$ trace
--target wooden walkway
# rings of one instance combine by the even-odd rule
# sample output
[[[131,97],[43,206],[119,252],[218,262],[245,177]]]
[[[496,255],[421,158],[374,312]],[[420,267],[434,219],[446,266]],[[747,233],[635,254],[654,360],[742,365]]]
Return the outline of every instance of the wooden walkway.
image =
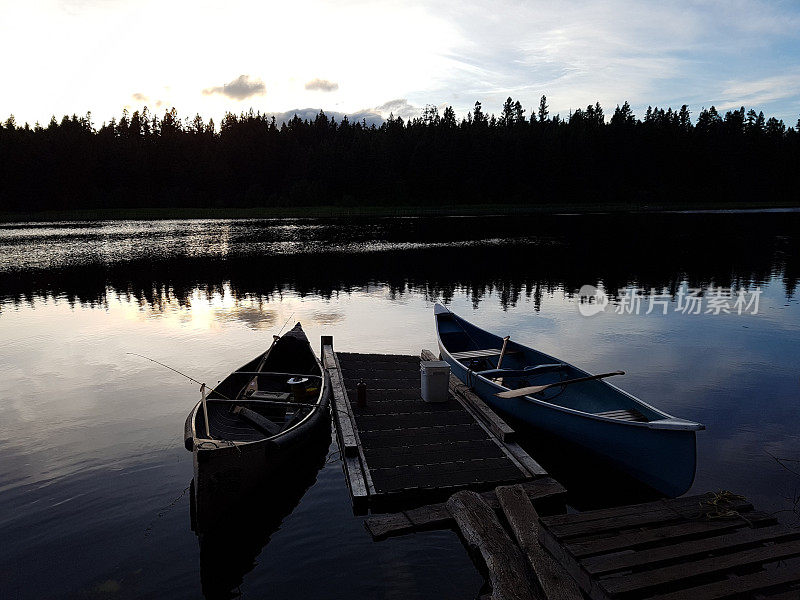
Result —
[[[773,516],[756,511],[746,499],[729,493],[709,494],[571,514],[563,514],[565,491],[515,442],[515,432],[458,380],[451,376],[449,400],[441,404],[426,404],[420,397],[420,358],[415,356],[334,353],[332,337],[322,336],[322,361],[331,381],[333,396],[332,408],[347,481],[356,512],[374,512],[364,524],[375,540],[422,530],[455,528],[479,569],[486,574],[491,600],[720,600],[725,599],[800,600],[800,530],[780,526]],[[363,379],[368,390],[366,407],[356,406],[356,384]],[[422,359],[433,360],[433,354],[423,350]]]
[[[391,510],[445,499],[460,489],[487,490],[502,484],[526,482],[545,475],[545,471],[514,441],[514,431],[455,378],[451,376],[450,399],[441,405],[422,401],[420,389],[420,356],[334,353],[332,339],[323,335],[322,346],[323,363],[330,377],[333,394],[332,407],[347,480],[356,512]],[[367,386],[367,402],[365,408],[357,407],[356,386],[362,379]],[[432,355],[428,353],[424,357],[431,360]]]
[[[580,585],[589,598],[596,600],[707,600],[729,598],[748,598],[768,600],[800,600],[800,531],[777,524],[774,517],[754,510],[752,505],[739,495],[708,494],[566,515],[540,517],[540,541]]]

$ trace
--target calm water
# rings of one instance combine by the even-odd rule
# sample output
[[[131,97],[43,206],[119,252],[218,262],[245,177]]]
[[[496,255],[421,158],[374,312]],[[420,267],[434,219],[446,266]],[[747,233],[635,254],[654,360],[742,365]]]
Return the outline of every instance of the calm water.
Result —
[[[697,491],[728,489],[747,495],[769,511],[785,510],[800,481],[769,456],[800,459],[798,360],[800,356],[800,308],[796,297],[800,260],[800,214],[753,214],[424,219],[124,222],[0,225],[0,553],[0,598],[66,598],[199,597],[232,591],[251,597],[302,598],[461,598],[478,596],[482,581],[453,532],[432,532],[372,543],[358,518],[352,515],[335,445],[318,453],[289,490],[275,492],[242,518],[244,550],[237,552],[237,538],[204,540],[203,552],[190,526],[191,454],[182,448],[183,421],[198,397],[197,388],[165,369],[126,353],[143,353],[213,383],[261,351],[285,322],[301,321],[315,348],[321,334],[333,334],[337,350],[408,353],[434,347],[432,304],[440,300],[476,323],[597,372],[624,369],[628,374],[615,383],[673,414],[708,425],[698,436]],[[758,314],[682,314],[675,294],[686,287],[708,291],[719,286],[760,292]],[[671,294],[667,313],[617,314],[627,291],[636,287]],[[584,284],[599,285],[613,297],[605,313],[581,317],[575,292]],[[572,501],[588,505],[603,501],[578,492]],[[575,481],[577,472],[560,463],[558,476]]]

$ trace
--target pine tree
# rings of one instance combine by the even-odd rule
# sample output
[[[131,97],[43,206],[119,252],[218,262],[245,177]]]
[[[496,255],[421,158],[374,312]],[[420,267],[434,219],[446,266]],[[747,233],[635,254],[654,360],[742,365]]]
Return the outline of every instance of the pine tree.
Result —
[[[539,123],[543,123],[547,120],[549,113],[548,107],[545,95],[542,95],[540,101],[537,113]]]
[[[506,127],[510,127],[514,122],[514,104],[512,98],[508,97],[504,103],[502,109],[501,115],[499,119],[499,125]]]

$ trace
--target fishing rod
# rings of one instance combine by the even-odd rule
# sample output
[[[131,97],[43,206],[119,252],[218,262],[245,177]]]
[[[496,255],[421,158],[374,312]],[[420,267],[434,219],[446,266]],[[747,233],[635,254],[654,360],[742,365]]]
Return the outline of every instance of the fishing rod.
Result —
[[[133,352],[126,352],[126,354],[140,357],[150,361],[168,369],[190,380],[190,381],[199,385],[205,385],[205,384],[182,372],[159,361],[144,355]]]
[[[230,400],[223,394],[219,392],[214,388],[188,375],[183,372],[164,363],[145,355],[133,352],[126,352],[126,354],[140,357],[159,365],[172,371],[186,378],[192,382],[199,385],[208,387],[209,390],[218,393],[225,399]],[[292,318],[294,314],[294,311],[286,321],[278,333],[278,337],[281,332]]]
[[[210,432],[206,402],[206,389],[208,388],[211,392],[215,392],[225,400],[233,400],[212,387],[206,385],[207,384],[196,379],[177,369],[157,360],[139,353],[131,352],[125,354],[137,356],[143,358],[178,374],[201,387],[202,401],[201,399],[205,423],[207,438],[212,439]],[[292,312],[277,334],[273,336],[273,343],[263,357],[257,370],[261,370],[271,349],[280,338],[280,334],[289,322],[295,313]]]
[[[278,330],[278,337],[280,334],[292,318],[295,313],[294,310],[287,319],[279,331]]]

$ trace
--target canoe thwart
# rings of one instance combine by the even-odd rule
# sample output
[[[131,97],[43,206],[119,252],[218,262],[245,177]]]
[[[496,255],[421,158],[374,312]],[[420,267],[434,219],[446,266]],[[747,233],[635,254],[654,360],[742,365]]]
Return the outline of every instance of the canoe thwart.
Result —
[[[499,356],[502,352],[501,347],[496,349],[487,349],[473,350],[453,353],[452,356],[458,360],[461,360],[477,358],[482,358],[494,356]],[[507,349],[505,352],[506,355],[515,353],[518,351],[511,349]]]

